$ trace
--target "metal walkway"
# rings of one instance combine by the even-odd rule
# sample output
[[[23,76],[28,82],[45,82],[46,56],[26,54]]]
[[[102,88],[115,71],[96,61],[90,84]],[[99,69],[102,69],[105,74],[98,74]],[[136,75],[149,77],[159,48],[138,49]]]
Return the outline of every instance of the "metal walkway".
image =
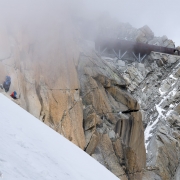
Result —
[[[98,52],[102,55],[104,53],[111,53],[113,52],[115,56],[119,59],[122,59],[127,53],[131,53],[131,54],[137,61],[142,62],[143,59],[153,51],[157,52],[170,54],[174,55],[176,52],[176,55],[180,55],[180,52],[174,48],[170,48],[159,46],[146,44],[144,43],[139,43],[131,41],[112,38],[110,38],[101,36],[97,38],[95,42],[95,47]]]

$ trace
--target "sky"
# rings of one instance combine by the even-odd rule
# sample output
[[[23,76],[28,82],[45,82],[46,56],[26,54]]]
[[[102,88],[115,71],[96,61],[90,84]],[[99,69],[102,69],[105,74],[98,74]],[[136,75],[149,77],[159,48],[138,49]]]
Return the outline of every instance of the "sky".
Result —
[[[110,13],[110,15],[116,18],[120,21],[122,22],[126,22],[130,23],[133,27],[139,28],[145,25],[147,25],[151,28],[155,35],[156,36],[161,36],[165,35],[170,39],[171,39],[175,42],[176,46],[180,45],[180,25],[179,21],[180,13],[180,1],[178,0],[86,0],[86,4],[90,10],[91,9],[95,13],[98,11],[105,11]]]
[[[36,17],[41,15],[42,22],[47,20],[45,19],[57,18],[60,16],[61,10],[65,7],[63,3],[66,3],[66,6],[71,7],[71,11],[82,12],[87,15],[92,16],[92,17],[103,12],[107,12],[113,17],[117,19],[121,22],[126,22],[130,23],[133,27],[139,28],[147,24],[152,30],[156,36],[161,36],[166,35],[170,39],[171,39],[175,42],[176,46],[180,45],[180,35],[179,37],[180,29],[179,21],[180,13],[180,0],[15,0],[0,0],[0,8],[1,14],[0,18],[4,17],[1,12],[5,12],[8,19],[11,15],[14,19],[18,14],[22,19],[24,16],[24,21],[27,21],[25,14],[31,17],[31,21],[33,22],[38,18]]]

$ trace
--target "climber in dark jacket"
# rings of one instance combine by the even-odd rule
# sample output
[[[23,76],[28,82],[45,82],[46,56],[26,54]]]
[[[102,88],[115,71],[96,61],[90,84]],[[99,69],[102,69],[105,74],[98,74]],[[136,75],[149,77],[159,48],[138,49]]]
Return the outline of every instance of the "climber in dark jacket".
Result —
[[[11,80],[10,76],[6,76],[6,78],[3,84],[3,88],[5,89],[5,92],[8,92],[11,84]]]
[[[17,96],[17,92],[15,91],[11,93],[13,94],[9,95],[14,99],[18,99]]]

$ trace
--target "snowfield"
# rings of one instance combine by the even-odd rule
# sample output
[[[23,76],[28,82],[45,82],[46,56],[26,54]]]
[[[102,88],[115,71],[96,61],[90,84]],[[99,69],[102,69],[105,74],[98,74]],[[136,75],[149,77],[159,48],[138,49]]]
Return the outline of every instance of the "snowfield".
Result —
[[[118,180],[118,178],[82,150],[47,126],[16,104],[6,97],[0,93],[0,179],[9,180]]]

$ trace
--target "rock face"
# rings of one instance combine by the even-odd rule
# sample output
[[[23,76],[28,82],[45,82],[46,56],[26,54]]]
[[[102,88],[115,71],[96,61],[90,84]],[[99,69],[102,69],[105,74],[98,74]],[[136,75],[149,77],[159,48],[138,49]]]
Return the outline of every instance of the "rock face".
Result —
[[[144,127],[145,127],[145,137],[146,155],[147,159],[146,164],[146,168],[144,168],[142,179],[145,180],[165,180],[178,179],[180,167],[179,168],[180,154],[179,128],[180,122],[179,117],[180,113],[179,96],[180,95],[179,88],[180,85],[179,80],[180,65],[179,63],[180,57],[175,55],[170,55],[156,52],[152,52],[142,63],[135,62],[130,64],[124,60],[122,75],[126,82],[128,91],[138,103],[138,107],[134,108],[129,108],[128,104],[125,105],[130,109],[140,109]],[[118,122],[115,129],[120,135],[123,130],[124,125],[127,133],[129,122],[125,119]],[[109,88],[109,92],[114,98],[117,93],[119,98],[122,102],[126,96],[121,94],[116,88]],[[126,167],[133,168],[133,160],[130,158],[129,164],[127,163]],[[123,143],[129,138],[126,133],[125,137],[121,135],[121,139]],[[117,67],[118,63],[112,59],[108,64],[112,64]],[[128,158],[128,148],[125,152]],[[132,112],[136,114],[136,118],[138,117],[137,112]],[[138,163],[134,167],[138,168]],[[142,125],[137,124],[138,128]],[[139,133],[140,137],[143,134]],[[117,128],[119,125],[121,129]],[[134,135],[134,141],[136,138]]]
[[[7,28],[5,25],[0,26],[0,70],[1,74],[0,81],[2,84],[6,75],[11,76],[12,82],[9,93],[0,91],[9,97],[10,92],[17,90],[20,99],[14,101],[39,119],[74,143],[98,161],[122,180],[152,180],[150,179],[163,180],[178,179],[180,168],[179,163],[180,157],[179,153],[180,149],[179,143],[180,135],[180,116],[179,81],[180,75],[179,60],[179,56],[164,54],[153,52],[148,56],[141,63],[118,60],[106,57],[102,58],[96,53],[93,43],[83,39],[82,35],[65,10],[61,9],[63,17],[47,23],[48,25],[43,24],[43,34],[40,28],[34,32],[24,26]],[[174,43],[165,36],[160,38],[156,37],[149,27],[145,26],[139,29],[134,28],[128,24],[119,23],[114,29],[114,24],[111,25],[116,32],[114,34],[120,38],[167,47],[174,47]],[[106,31],[111,32],[111,28]],[[145,130],[145,140],[144,137],[144,128]]]
[[[139,65],[133,64],[136,74],[136,79],[141,79],[141,81],[136,81],[136,86],[129,85],[129,89],[132,93],[135,99],[137,99],[139,103],[142,110],[144,127],[145,127],[145,140],[147,159],[146,170],[144,171],[143,178],[145,180],[153,179],[164,180],[168,180],[173,179],[175,175],[179,165],[179,152],[180,148],[179,143],[179,132],[178,128],[179,116],[179,98],[178,94],[179,86],[179,77],[178,73],[179,69],[179,57],[170,55],[152,52],[143,64],[145,70],[144,72],[138,69]],[[128,82],[132,81],[132,77],[127,69],[125,75]]]
[[[43,24],[44,30],[41,28],[35,29],[22,26],[18,28],[9,25],[11,28],[11,33],[6,26],[0,26],[0,35],[1,39],[0,48],[0,70],[1,74],[0,81],[2,84],[6,75],[11,76],[12,81],[9,94],[16,90],[20,96],[19,103],[22,107],[51,127],[55,130],[60,133],[83,149],[85,148],[85,138],[83,128],[83,109],[82,100],[79,95],[80,89],[76,67],[79,56],[79,49],[73,35],[76,31],[72,25],[71,19],[67,16],[64,16],[60,19],[62,24],[58,24],[56,20],[51,22],[48,20],[46,21],[47,25]],[[63,22],[66,22],[68,29],[63,29]],[[62,44],[59,42],[65,42]]]
[[[25,109],[62,135],[77,145],[105,166],[122,180],[130,179],[137,180],[141,179],[142,175],[142,170],[145,166],[146,157],[145,152],[142,119],[138,103],[126,89],[127,83],[119,71],[114,68],[113,64],[109,64],[97,55],[92,45],[85,41],[77,42],[72,33],[77,32],[73,28],[69,31],[61,31],[61,36],[58,35],[61,26],[55,26],[53,30],[47,27],[44,36],[47,38],[34,36],[25,29],[13,29],[10,35],[6,28],[1,28],[0,35],[5,42],[0,50],[0,69],[1,75],[0,80],[3,84],[6,75],[11,76],[12,83],[9,91],[6,95],[8,96],[14,90],[18,91],[19,98],[16,102]],[[70,20],[66,19],[66,21],[71,25]],[[120,113],[127,110],[128,113]],[[128,112],[132,110],[137,112]],[[45,42],[49,42],[47,46]]]
[[[142,170],[145,166],[145,161],[144,132],[141,113],[139,111],[139,103],[123,88],[127,85],[120,73],[106,62],[101,59],[93,52],[82,53],[79,60],[78,69],[81,90],[80,94],[82,98],[84,113],[84,126],[86,142],[86,146],[85,151],[91,155],[115,174],[122,179],[141,179],[142,175]],[[120,113],[124,111],[127,112],[126,114]],[[128,112],[129,111],[138,111],[136,112]]]
[[[111,18],[109,18],[105,17],[104,19],[97,23],[100,24],[100,28],[99,33],[106,36],[111,37],[127,40],[131,41],[135,41],[141,43],[145,43],[153,45],[161,46],[165,47],[174,48],[175,46],[174,42],[171,40],[167,38],[167,36],[158,37],[154,36],[154,34],[150,28],[146,25],[138,29],[137,29],[133,27],[128,23],[121,23],[113,22],[115,21]]]

